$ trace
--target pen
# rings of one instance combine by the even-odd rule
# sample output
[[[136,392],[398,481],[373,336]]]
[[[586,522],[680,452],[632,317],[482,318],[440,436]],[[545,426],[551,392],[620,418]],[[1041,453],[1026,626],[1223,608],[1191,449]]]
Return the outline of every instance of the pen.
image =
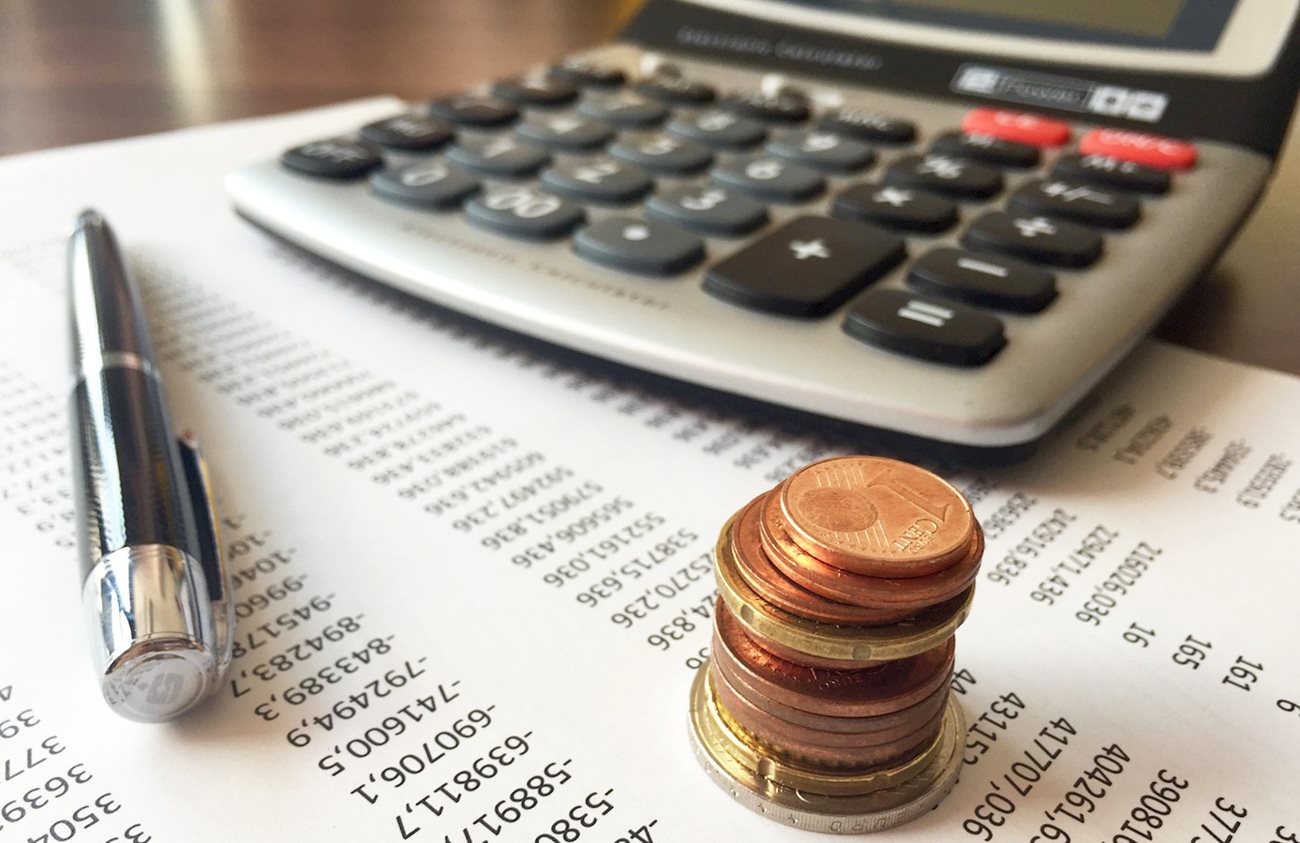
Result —
[[[76,503],[83,595],[102,694],[111,709],[132,720],[157,723],[179,716],[219,686],[230,663],[233,614],[228,573],[221,555],[204,465],[193,442],[173,436],[160,378],[138,297],[108,223],[93,209],[80,213],[67,249],[74,385],[71,404],[74,498]]]

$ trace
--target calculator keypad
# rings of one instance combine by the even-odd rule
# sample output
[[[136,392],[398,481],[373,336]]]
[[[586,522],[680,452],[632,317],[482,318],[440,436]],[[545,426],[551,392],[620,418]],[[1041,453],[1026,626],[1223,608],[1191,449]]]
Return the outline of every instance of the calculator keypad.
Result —
[[[433,101],[425,114],[400,115],[360,127],[361,144],[342,138],[296,147],[281,156],[284,166],[302,174],[348,180],[371,173],[371,190],[386,200],[432,211],[462,207],[469,222],[496,235],[543,241],[572,237],[571,249],[580,259],[632,275],[673,277],[709,261],[711,248],[703,238],[754,238],[723,251],[704,272],[703,289],[719,301],[770,314],[816,320],[847,304],[843,332],[864,343],[929,361],[968,367],[990,361],[1006,343],[1003,322],[983,309],[1032,317],[1058,299],[1058,276],[1046,267],[1082,270],[1100,259],[1105,247],[1101,229],[1116,233],[1138,224],[1143,208],[1133,193],[1156,197],[1170,190],[1169,168],[1183,164],[1187,151],[1169,139],[1123,135],[1118,156],[1087,150],[1115,134],[1086,133],[1078,151],[1053,152],[1073,136],[1069,123],[1023,112],[976,107],[958,124],[925,138],[908,117],[853,104],[821,109],[798,89],[728,90],[667,65],[630,83],[624,70],[572,60],[533,75],[499,81],[486,93],[469,93]],[[867,289],[906,259],[908,237],[924,240],[950,233],[965,247],[924,248],[900,275],[906,289]],[[1133,162],[1133,151],[1165,157],[1155,167]],[[584,207],[622,209],[589,220]],[[1044,150],[1054,156],[1049,177],[1040,177]],[[832,189],[820,215],[805,212]],[[774,212],[783,224],[765,232]],[[400,157],[381,168],[387,150]]]

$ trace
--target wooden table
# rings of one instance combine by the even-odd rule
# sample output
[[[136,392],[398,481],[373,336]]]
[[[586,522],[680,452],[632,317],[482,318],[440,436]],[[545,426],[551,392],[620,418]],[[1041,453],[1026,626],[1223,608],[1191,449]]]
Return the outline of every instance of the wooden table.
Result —
[[[212,3],[183,0],[3,0],[0,4],[0,155],[304,108],[383,92],[416,100],[450,92],[612,37],[639,6],[638,0],[221,0]],[[1294,136],[1284,152],[1269,193],[1217,266],[1200,280],[1158,330],[1158,336],[1227,357],[1300,375],[1300,148]]]

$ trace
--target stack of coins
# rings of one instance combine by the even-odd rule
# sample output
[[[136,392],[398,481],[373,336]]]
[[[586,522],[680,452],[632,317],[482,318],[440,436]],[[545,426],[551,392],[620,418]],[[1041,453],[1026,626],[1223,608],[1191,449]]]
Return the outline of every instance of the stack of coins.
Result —
[[[962,495],[939,477],[917,466],[884,458],[853,456],[813,463],[746,505],[724,525],[713,554],[719,589],[711,657],[692,685],[691,724],[697,755],[714,780],[752,810],[800,827],[827,832],[854,833],[892,828],[927,812],[953,788],[960,768],[966,721],[950,689],[955,631],[968,614],[984,544],[982,531]]]

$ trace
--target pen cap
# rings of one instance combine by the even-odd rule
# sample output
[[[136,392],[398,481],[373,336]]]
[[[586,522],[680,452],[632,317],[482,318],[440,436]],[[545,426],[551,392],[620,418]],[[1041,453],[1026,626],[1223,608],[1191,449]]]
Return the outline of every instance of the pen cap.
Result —
[[[160,722],[177,717],[201,701],[219,685],[230,662],[233,609],[215,521],[210,505],[205,467],[193,443],[183,440],[180,447],[186,484],[193,491],[200,552],[199,559],[178,548],[163,544],[128,545],[104,556],[85,579],[83,598],[88,611],[103,696],[111,709],[130,719],[145,722]]]

